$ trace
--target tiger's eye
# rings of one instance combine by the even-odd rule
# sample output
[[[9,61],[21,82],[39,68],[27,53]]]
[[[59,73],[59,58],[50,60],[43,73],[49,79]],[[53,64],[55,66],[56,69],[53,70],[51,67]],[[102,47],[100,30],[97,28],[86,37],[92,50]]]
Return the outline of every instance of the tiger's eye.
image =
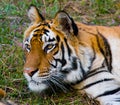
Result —
[[[54,46],[51,44],[47,46],[48,48],[49,49],[50,49]]]
[[[45,53],[46,52],[54,47],[54,45],[52,44],[48,44],[44,49]]]

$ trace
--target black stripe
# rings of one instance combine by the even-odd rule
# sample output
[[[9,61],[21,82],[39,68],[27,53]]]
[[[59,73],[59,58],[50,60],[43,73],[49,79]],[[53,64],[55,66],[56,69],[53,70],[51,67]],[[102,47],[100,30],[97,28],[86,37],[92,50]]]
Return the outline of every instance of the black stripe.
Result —
[[[33,32],[40,32],[40,29],[37,29]]]
[[[103,70],[101,71],[97,71],[92,74],[88,74],[84,79],[86,79],[96,75],[97,74],[105,72],[109,72],[107,70]]]
[[[71,50],[69,46],[68,45],[67,40],[68,39],[64,38],[64,41],[66,45],[68,52],[69,58],[71,55]]]
[[[57,64],[55,60],[55,65],[53,65],[53,64],[49,62],[52,67],[56,68],[57,66]]]
[[[64,57],[64,52],[65,54],[63,43],[61,43],[61,45],[62,57],[61,59],[57,59],[53,57],[56,62],[60,62],[62,65],[62,67],[67,63]]]
[[[81,71],[83,78],[86,74],[85,71],[82,66],[81,62],[79,61]]]
[[[37,34],[33,34],[34,37],[37,37],[39,35]]]
[[[47,25],[49,29],[50,27],[51,29],[50,24],[46,23],[46,27]]]
[[[48,37],[48,34],[46,34],[50,31],[46,29],[44,29],[44,35],[45,33]]]
[[[98,33],[102,38],[105,44],[106,53],[108,64],[108,68],[110,71],[111,73],[112,67],[112,58],[111,49],[107,39],[98,31]]]
[[[92,77],[92,73],[94,76],[94,74],[98,72],[98,73],[101,72],[108,72],[108,70],[106,70],[105,66],[102,64],[100,67],[93,69],[89,71],[88,70],[87,76],[88,78],[91,74]],[[100,70],[103,69],[105,70]]]
[[[107,91],[102,94],[98,95],[96,98],[108,95],[111,95],[116,93],[120,91],[120,86],[119,88],[112,90]]]
[[[72,18],[70,18],[72,22],[72,26],[74,35],[76,35],[77,37],[78,33],[78,28],[76,24],[74,22]]]
[[[94,74],[92,73],[99,72],[97,71],[104,68],[103,64],[101,67],[96,68],[89,71],[87,72],[89,73],[86,75]]]
[[[87,79],[91,77],[96,75],[97,74],[105,72],[110,72],[104,68],[106,66],[102,65],[102,66],[87,72],[87,75],[84,71],[84,79],[83,77],[80,81],[79,79],[75,84],[74,82],[74,86],[76,84],[80,84],[78,83],[82,82]],[[100,70],[100,69],[104,69],[105,70]],[[82,71],[83,71],[83,70],[82,69]],[[99,70],[99,71],[98,72],[98,70]]]
[[[43,15],[38,12],[40,17],[42,20],[43,21],[46,19],[42,16]],[[40,11],[37,9],[36,7],[37,11]]]
[[[56,53],[55,51],[53,55],[55,56],[58,52],[59,50],[56,51]]]
[[[52,39],[49,37],[48,41],[51,42],[55,41],[55,38],[52,38]]]
[[[78,67],[77,63],[77,59],[78,58],[74,57],[72,59],[72,70],[76,70]]]
[[[107,70],[103,70],[101,71],[95,71],[91,74],[88,75],[88,74],[85,75],[83,79],[77,81],[75,84],[80,84],[78,83],[82,82],[87,79],[91,77],[96,75],[97,74],[105,72],[109,72]]]
[[[98,35],[100,36],[97,36],[97,39],[98,45],[102,54],[103,54],[107,65],[109,71],[111,72],[112,68],[112,56],[110,46],[106,38],[98,31]],[[103,47],[102,45],[101,47],[101,44],[100,39],[101,37],[104,43],[104,45],[105,49],[104,47],[105,51],[104,52]],[[99,37],[100,37],[100,38],[99,38]]]
[[[61,45],[62,57],[61,64],[62,62],[62,68],[66,63],[65,57],[64,54],[65,52],[64,47],[62,42]]]
[[[92,47],[91,45],[93,52],[94,56],[93,57],[91,60],[91,65],[96,58],[96,54],[93,41],[92,42]],[[92,65],[89,67],[90,70]]]
[[[43,24],[39,24],[37,27],[37,28],[41,26]]]
[[[104,80],[99,80],[92,83],[88,84],[81,89],[86,89],[99,83],[108,81],[112,81],[114,79],[102,79]]]
[[[44,22],[44,23],[39,24],[37,27],[37,28],[41,26],[48,26],[49,29],[50,27],[50,25],[49,24]]]
[[[59,43],[60,39],[60,38],[57,34],[56,38]]]

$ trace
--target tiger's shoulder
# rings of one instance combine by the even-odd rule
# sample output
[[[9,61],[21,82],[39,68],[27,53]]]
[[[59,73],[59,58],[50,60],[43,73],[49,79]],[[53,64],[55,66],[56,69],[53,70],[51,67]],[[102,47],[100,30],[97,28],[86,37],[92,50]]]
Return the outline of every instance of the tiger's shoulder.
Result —
[[[109,41],[107,42],[111,43],[112,40],[120,40],[120,26],[107,26],[93,25],[89,25],[78,22],[76,22],[76,24],[78,28],[78,33],[77,37],[80,42],[84,42],[91,46],[93,43],[91,43],[97,41],[96,38],[99,37],[105,37],[103,38]]]
[[[116,36],[120,37],[120,26],[107,26],[93,25],[88,25],[78,22],[76,22],[79,32],[79,36],[81,36],[83,34],[88,34],[86,33],[91,34],[98,35],[98,31],[99,32],[104,36],[107,37],[112,36],[116,37]]]

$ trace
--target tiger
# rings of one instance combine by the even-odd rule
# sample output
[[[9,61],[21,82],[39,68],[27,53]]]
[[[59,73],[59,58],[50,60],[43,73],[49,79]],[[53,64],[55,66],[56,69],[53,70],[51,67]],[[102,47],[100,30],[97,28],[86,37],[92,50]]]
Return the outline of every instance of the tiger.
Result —
[[[40,13],[38,8],[34,5],[31,5],[28,10],[27,14],[29,19],[31,23],[27,28],[24,33],[23,44],[24,53],[25,57],[25,62],[23,68],[23,73],[28,84],[29,89],[34,92],[42,94],[42,93],[46,93],[49,91],[52,93],[56,93],[58,89],[58,91],[65,93],[72,89],[76,90],[79,92],[86,93],[90,98],[98,101],[102,105],[120,105],[120,48],[119,50],[120,44],[120,26],[109,26],[89,25],[75,21],[73,19],[68,13],[63,10],[58,11],[53,19],[47,19]]]

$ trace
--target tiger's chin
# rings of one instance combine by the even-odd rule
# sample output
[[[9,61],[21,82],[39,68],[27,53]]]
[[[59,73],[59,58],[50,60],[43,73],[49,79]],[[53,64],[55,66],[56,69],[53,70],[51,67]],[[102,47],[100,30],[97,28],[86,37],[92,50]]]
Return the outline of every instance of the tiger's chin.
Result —
[[[28,84],[29,89],[32,91],[41,93],[48,89],[48,86],[46,84],[42,83],[38,83],[35,81],[30,81]]]
[[[31,77],[26,73],[24,73],[24,75],[27,80],[29,89],[34,92],[41,93],[48,89],[49,88],[47,84],[43,82],[46,80],[44,80],[40,77],[33,76]]]

